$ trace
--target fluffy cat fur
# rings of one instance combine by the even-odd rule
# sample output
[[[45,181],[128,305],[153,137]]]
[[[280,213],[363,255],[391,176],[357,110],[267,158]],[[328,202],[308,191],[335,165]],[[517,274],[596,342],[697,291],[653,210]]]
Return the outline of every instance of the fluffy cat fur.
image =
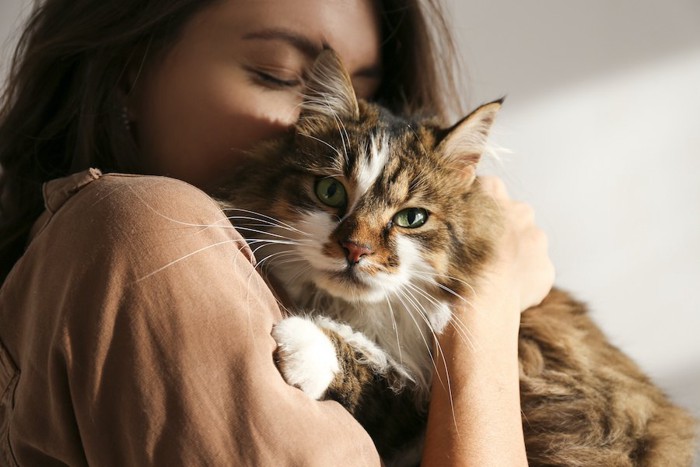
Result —
[[[434,336],[453,323],[450,306],[471,296],[471,285],[490,256],[501,224],[493,201],[480,190],[475,171],[500,102],[484,105],[447,130],[430,120],[399,118],[376,104],[357,100],[346,72],[334,52],[325,50],[308,73],[299,121],[286,137],[264,144],[240,165],[240,175],[217,195],[232,221],[249,242],[263,271],[277,286],[291,315],[274,328],[277,364],[286,380],[316,399],[333,399],[344,405],[369,432],[387,465],[413,465],[419,462],[432,374]],[[663,394],[628,357],[611,345],[587,314],[585,306],[560,290],[553,290],[541,305],[522,313],[519,346],[522,417],[528,461],[532,466],[688,466],[692,462],[694,421]]]

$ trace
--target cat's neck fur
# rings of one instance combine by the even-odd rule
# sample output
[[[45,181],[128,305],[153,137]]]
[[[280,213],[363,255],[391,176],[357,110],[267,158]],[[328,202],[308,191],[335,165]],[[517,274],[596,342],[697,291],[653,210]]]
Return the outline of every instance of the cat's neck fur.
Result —
[[[449,305],[432,297],[426,293],[410,292],[401,295],[397,293],[387,295],[386,299],[376,303],[368,303],[335,297],[320,289],[299,275],[297,269],[278,264],[273,273],[279,282],[285,284],[284,288],[293,302],[293,308],[305,310],[310,314],[320,314],[347,324],[354,329],[362,329],[363,334],[387,352],[393,361],[400,365],[415,383],[418,391],[428,393],[434,368],[433,351],[435,335],[441,332],[450,320],[451,312]]]

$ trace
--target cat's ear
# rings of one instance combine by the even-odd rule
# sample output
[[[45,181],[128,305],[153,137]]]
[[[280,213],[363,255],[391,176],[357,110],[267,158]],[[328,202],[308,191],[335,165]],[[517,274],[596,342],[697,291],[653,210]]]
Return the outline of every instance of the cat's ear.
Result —
[[[304,128],[311,129],[336,118],[355,120],[359,119],[359,108],[352,82],[337,53],[328,47],[321,52],[308,72],[305,80],[299,119],[297,126]]]
[[[470,184],[476,176],[476,167],[485,149],[490,130],[501,107],[504,99],[503,98],[481,106],[451,127],[440,131],[438,135],[440,141],[436,149],[452,162],[463,176],[466,182]]]

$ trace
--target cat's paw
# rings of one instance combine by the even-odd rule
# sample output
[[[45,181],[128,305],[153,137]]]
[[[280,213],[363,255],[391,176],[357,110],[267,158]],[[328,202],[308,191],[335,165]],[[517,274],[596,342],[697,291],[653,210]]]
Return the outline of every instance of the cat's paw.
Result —
[[[273,327],[272,335],[278,345],[275,354],[276,362],[279,370],[287,383],[299,388],[315,400],[320,400],[340,369],[335,347],[328,336],[313,322],[300,317],[291,317],[283,320]]]

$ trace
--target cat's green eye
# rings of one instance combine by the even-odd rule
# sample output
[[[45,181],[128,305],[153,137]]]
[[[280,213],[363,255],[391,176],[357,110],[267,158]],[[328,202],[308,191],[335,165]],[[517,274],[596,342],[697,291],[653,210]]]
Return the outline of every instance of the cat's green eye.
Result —
[[[340,208],[346,205],[347,197],[345,189],[342,183],[333,178],[321,178],[316,183],[315,192],[320,201],[326,205],[336,208]]]
[[[407,208],[397,213],[393,218],[393,222],[400,227],[407,228],[417,228],[425,224],[428,218],[428,213],[425,209],[419,208]]]

